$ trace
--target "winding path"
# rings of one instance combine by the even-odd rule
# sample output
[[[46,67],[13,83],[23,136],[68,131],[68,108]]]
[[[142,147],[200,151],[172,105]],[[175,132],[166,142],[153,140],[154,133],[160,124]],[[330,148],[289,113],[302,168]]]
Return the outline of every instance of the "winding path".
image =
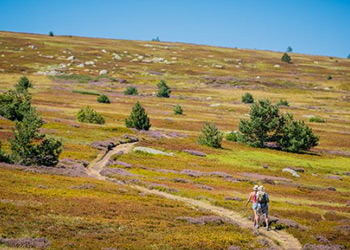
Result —
[[[182,202],[192,207],[204,209],[220,216],[228,218],[233,220],[242,228],[246,228],[250,229],[254,231],[256,230],[253,226],[251,221],[247,219],[242,217],[237,213],[231,210],[210,204],[206,202],[162,192],[157,190],[151,190],[140,186],[134,185],[129,186],[145,193],[152,194],[164,197],[173,200]],[[99,155],[88,167],[87,174],[92,177],[101,180],[112,180],[109,178],[101,175],[100,172],[105,166],[111,156],[119,152],[128,153],[132,148],[135,143],[125,143],[117,146],[103,155],[104,154]],[[259,230],[259,234],[267,238],[271,244],[274,244],[278,249],[293,250],[300,250],[302,247],[300,243],[296,238],[289,234],[283,231],[276,231],[272,230],[267,232],[265,229]]]

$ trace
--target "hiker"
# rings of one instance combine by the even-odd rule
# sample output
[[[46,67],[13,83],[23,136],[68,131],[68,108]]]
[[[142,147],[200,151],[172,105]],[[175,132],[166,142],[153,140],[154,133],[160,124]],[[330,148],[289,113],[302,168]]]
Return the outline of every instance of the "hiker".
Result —
[[[259,215],[262,214],[265,218],[266,226],[266,230],[269,231],[269,227],[268,212],[268,208],[269,198],[268,194],[265,190],[263,186],[259,186],[258,189],[257,195],[258,209],[257,211]]]
[[[259,228],[259,217],[257,209],[258,209],[257,195],[258,189],[258,185],[255,185],[253,188],[253,192],[251,192],[245,206],[247,207],[247,206],[251,200],[252,202],[252,207],[254,214],[254,226],[257,228]]]

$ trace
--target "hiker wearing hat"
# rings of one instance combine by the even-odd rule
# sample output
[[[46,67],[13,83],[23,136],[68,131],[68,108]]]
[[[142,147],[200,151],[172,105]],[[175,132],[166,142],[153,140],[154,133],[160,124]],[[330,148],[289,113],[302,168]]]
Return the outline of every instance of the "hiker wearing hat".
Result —
[[[250,201],[252,201],[252,207],[254,214],[254,226],[257,228],[259,228],[259,215],[257,211],[258,207],[257,197],[258,187],[256,184],[253,188],[253,192],[251,192],[248,199],[246,203],[246,208]]]
[[[258,208],[257,210],[258,214],[263,214],[265,218],[266,226],[267,231],[269,231],[269,226],[268,213],[268,209],[269,197],[263,186],[259,186],[258,189],[257,196]]]

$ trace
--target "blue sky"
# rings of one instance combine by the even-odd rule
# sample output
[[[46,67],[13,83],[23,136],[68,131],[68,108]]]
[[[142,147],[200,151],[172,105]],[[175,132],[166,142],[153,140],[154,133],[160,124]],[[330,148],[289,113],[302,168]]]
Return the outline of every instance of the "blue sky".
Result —
[[[49,34],[51,30],[56,34],[123,39],[149,40],[158,36],[164,41],[175,41],[231,47],[285,51],[288,45],[293,48],[294,52],[312,54],[345,57],[350,53],[350,0],[213,0],[175,0],[171,1],[163,0],[101,0],[97,1],[87,0],[0,0],[0,30]]]

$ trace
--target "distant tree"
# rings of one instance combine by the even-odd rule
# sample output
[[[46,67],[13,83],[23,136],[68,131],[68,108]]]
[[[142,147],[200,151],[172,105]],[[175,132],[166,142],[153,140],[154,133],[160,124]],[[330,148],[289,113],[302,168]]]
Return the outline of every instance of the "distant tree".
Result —
[[[15,121],[14,139],[10,139],[11,149],[11,160],[15,163],[26,165],[38,165],[53,166],[57,164],[59,156],[62,151],[62,142],[53,138],[46,138],[46,135],[40,133],[40,127],[44,124],[40,116],[36,114],[35,110],[31,109],[30,111],[26,113],[22,121]]]
[[[80,109],[78,113],[77,114],[77,120],[84,123],[100,124],[104,124],[105,123],[105,119],[104,118],[101,114],[97,112],[93,109],[91,107],[87,106],[87,107]]]
[[[291,53],[293,52],[293,50],[291,46],[288,46],[286,52]]]
[[[253,95],[248,92],[246,93],[242,96],[242,102],[245,103],[253,103],[254,101],[254,99]]]
[[[238,137],[240,141],[245,142],[254,147],[264,147],[264,143],[271,140],[271,134],[276,130],[279,125],[279,111],[277,106],[271,104],[269,100],[262,99],[257,102],[252,104],[250,113],[250,120],[242,119],[239,125],[239,130],[242,134]]]
[[[160,39],[158,35],[155,39],[152,39],[152,41],[160,42]]]
[[[183,114],[183,110],[180,105],[176,105],[174,108],[174,114],[177,115],[182,115]]]
[[[12,121],[16,120],[21,121],[26,113],[31,109],[32,109],[31,105],[31,101],[32,95],[26,90],[30,87],[32,87],[32,85],[26,77],[22,77],[19,81],[15,86],[15,90],[10,90],[4,93],[5,94],[0,94],[0,115]]]
[[[23,92],[28,90],[28,88],[32,88],[33,86],[33,85],[26,76],[21,77],[20,79],[15,86],[15,88],[18,92],[23,93]]]
[[[294,121],[292,114],[288,114],[283,117],[284,121],[281,130],[282,135],[278,141],[279,145],[280,145],[282,150],[292,152],[298,152],[303,150],[307,150],[318,145],[319,137],[313,133],[312,129],[306,125],[303,121]]]
[[[125,123],[126,127],[130,128],[134,128],[138,130],[145,130],[147,131],[151,127],[150,120],[145,110],[141,105],[139,101],[138,100],[134,106],[133,105],[132,111],[130,115],[126,120],[125,118]]]
[[[291,57],[286,53],[284,53],[281,59],[282,62],[290,63],[291,61]]]
[[[54,34],[51,30],[49,33],[49,36],[53,37],[54,35]]]
[[[110,103],[110,101],[108,97],[109,96],[103,95],[101,95],[97,97],[97,101],[100,103]]]
[[[223,137],[223,135],[218,129],[215,125],[214,123],[210,123],[206,122],[203,127],[201,133],[198,138],[198,142],[199,144],[204,145],[215,148],[221,148],[221,144]]]
[[[329,73],[327,76],[327,80],[332,80],[332,77]]]
[[[129,87],[124,91],[124,95],[138,95],[138,92],[136,88],[134,87]]]
[[[350,54],[348,54],[347,58],[350,59]]]
[[[164,80],[162,80],[157,84],[158,90],[157,98],[158,97],[160,97],[169,98],[172,91],[170,87],[168,86]]]

